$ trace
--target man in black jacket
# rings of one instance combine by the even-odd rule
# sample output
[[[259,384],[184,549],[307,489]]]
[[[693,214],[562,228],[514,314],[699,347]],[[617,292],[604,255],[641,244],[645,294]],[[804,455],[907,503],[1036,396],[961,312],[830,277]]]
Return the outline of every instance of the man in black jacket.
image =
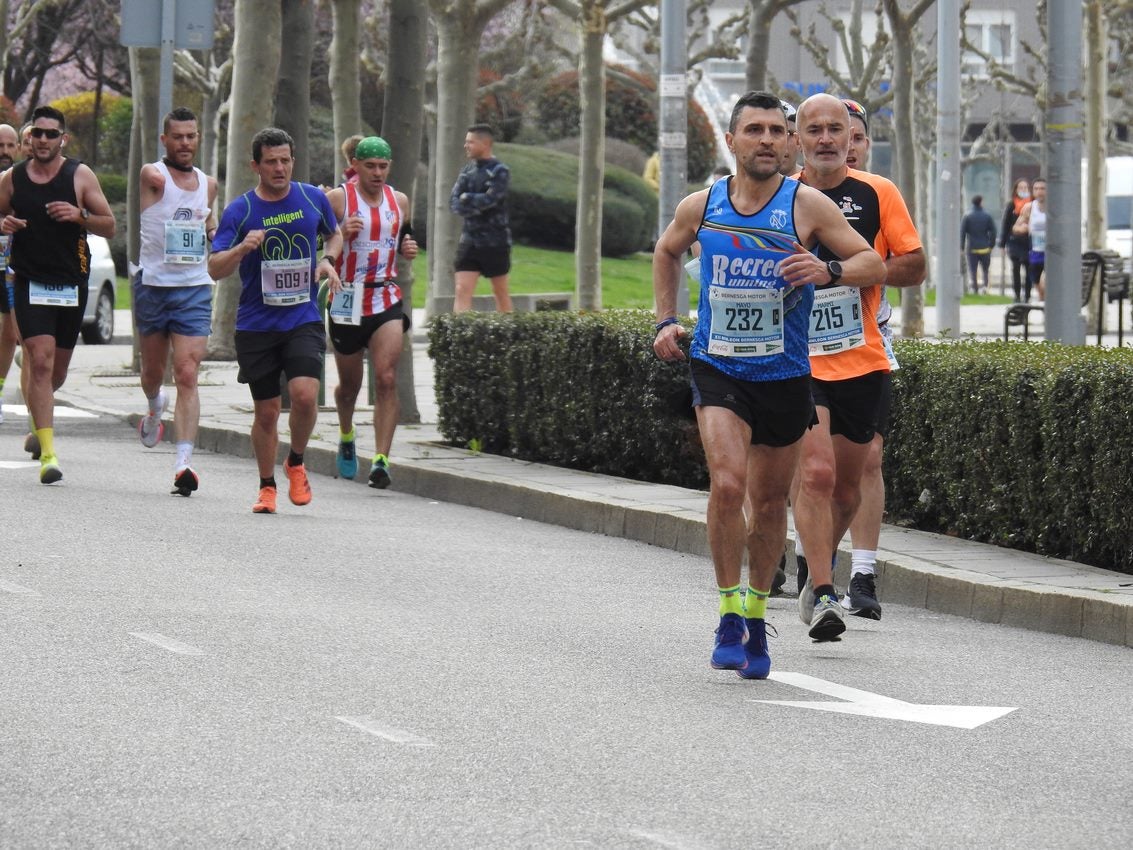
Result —
[[[468,128],[464,145],[469,162],[461,171],[451,193],[450,209],[465,220],[455,262],[455,290],[454,313],[470,309],[476,283],[480,276],[489,277],[498,312],[512,312],[512,305],[508,288],[511,237],[506,205],[510,176],[509,168],[492,155],[493,131],[488,124],[475,124]]]

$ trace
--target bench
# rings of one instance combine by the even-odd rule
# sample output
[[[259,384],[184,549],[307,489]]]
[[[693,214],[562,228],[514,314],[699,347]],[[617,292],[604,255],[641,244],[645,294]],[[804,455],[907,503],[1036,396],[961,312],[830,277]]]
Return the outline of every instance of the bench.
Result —
[[[1105,299],[1123,301],[1129,294],[1129,275],[1125,272],[1123,259],[1117,252],[1106,250],[1093,250],[1082,253],[1081,305],[1084,309],[1088,304],[1097,281],[1099,296],[1098,342],[1101,342]],[[1008,340],[1011,326],[1022,326],[1024,342],[1029,340],[1029,317],[1032,312],[1044,313],[1044,306],[1039,304],[1016,303],[1008,306],[1004,321],[1004,340]],[[1123,338],[1123,324],[1119,306],[1119,346]]]

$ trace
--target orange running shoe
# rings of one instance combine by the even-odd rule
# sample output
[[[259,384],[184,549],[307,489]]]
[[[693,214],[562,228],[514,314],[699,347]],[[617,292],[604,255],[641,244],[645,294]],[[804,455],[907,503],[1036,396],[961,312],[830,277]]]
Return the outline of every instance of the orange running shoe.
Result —
[[[289,498],[293,504],[300,506],[310,503],[312,494],[304,464],[292,467],[286,460],[283,467],[289,481]]]
[[[275,487],[265,486],[260,489],[258,498],[252,509],[253,513],[272,514],[276,513],[276,507],[277,491]]]

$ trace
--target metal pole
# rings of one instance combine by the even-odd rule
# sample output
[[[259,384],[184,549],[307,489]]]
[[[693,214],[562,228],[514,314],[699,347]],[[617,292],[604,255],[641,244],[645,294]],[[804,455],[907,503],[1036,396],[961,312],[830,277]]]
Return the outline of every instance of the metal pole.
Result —
[[[162,0],[161,45],[161,63],[158,110],[158,143],[157,156],[159,160],[164,154],[159,136],[163,133],[163,117],[172,110],[173,61],[176,32],[176,10],[177,0]]]
[[[1081,314],[1081,155],[1083,130],[1081,112],[1082,96],[1082,8],[1080,3],[1047,3],[1048,61],[1048,101],[1045,119],[1044,143],[1049,167],[1047,186],[1047,210],[1045,335],[1047,339],[1074,345],[1085,344],[1085,321]]]
[[[687,186],[687,109],[686,0],[661,0],[661,59],[659,136],[660,176],[658,237],[673,219],[677,205],[686,194]],[[676,309],[679,315],[689,314],[690,302],[686,277],[682,275],[677,294]]]
[[[961,275],[959,226],[961,214],[960,92],[960,0],[938,0],[938,49],[937,164],[937,203],[936,236],[937,257],[936,294],[937,328],[954,339],[960,336],[960,304],[963,292]]]

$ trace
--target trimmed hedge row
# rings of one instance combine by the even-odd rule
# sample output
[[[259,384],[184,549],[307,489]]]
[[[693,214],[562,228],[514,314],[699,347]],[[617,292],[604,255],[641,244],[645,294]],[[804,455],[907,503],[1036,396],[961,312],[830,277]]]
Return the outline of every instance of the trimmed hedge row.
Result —
[[[894,374],[893,418],[885,459],[889,521],[1133,573],[1133,349],[1111,351],[1046,344],[897,341],[901,369]],[[662,363],[652,355],[653,314],[643,311],[613,311],[601,314],[542,313],[509,315],[464,313],[437,317],[430,328],[430,355],[434,359],[440,430],[448,442],[529,460],[648,481],[703,488],[708,484],[703,454],[687,417],[688,367]]]

